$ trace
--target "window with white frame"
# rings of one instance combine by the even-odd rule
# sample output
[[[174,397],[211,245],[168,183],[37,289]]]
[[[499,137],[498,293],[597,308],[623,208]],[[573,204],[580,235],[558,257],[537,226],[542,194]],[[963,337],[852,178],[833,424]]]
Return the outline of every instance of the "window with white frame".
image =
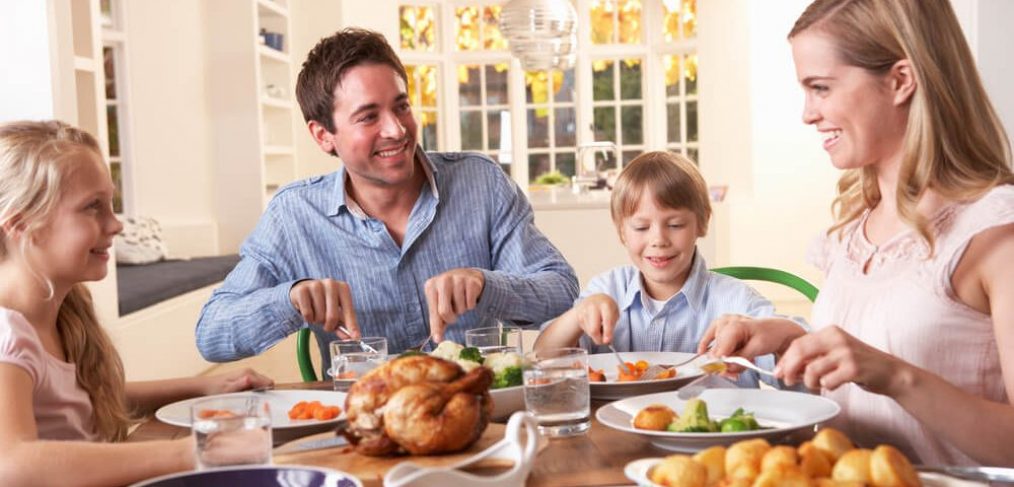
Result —
[[[697,112],[696,0],[600,0],[574,1],[583,27],[577,66],[565,71],[529,72],[517,69],[498,27],[501,0],[403,0],[399,6],[400,54],[410,72],[410,97],[424,134],[420,137],[427,149],[479,151],[497,159],[520,185],[536,183],[541,176],[558,172],[565,177],[576,175],[576,153],[583,144],[607,140],[618,145],[621,161],[616,161],[613,154],[597,153],[595,164],[600,170],[626,163],[645,150],[667,149],[686,154],[696,160],[699,147]],[[523,141],[522,147],[512,147],[512,142]],[[646,103],[664,99],[665,103]]]
[[[107,113],[108,153],[110,171],[116,190],[113,201],[114,211],[119,214],[128,213],[129,201],[125,196],[125,182],[130,169],[128,124],[126,123],[128,114],[127,97],[125,59],[126,40],[123,25],[124,20],[123,4],[118,0],[101,0],[100,5],[101,15],[106,108]]]

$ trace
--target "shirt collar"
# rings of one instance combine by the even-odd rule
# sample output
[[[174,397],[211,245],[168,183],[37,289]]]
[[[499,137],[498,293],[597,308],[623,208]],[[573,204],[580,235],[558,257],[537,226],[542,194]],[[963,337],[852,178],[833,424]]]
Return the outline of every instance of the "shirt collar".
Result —
[[[333,191],[334,199],[329,216],[337,216],[341,211],[343,207],[351,214],[357,218],[364,219],[368,217],[357,202],[347,193],[346,188],[349,176],[344,164],[339,170],[335,183],[335,187]],[[417,145],[415,150],[416,158],[423,170],[431,192],[436,200],[439,200],[439,191],[436,182],[436,177],[437,169],[435,165],[419,145]]]
[[[695,248],[695,253],[689,274],[682,288],[677,294],[684,294],[691,310],[696,312],[702,308],[708,276],[707,265],[699,251]],[[640,271],[634,273],[626,288],[626,293],[617,305],[623,310],[627,310],[636,302],[641,302],[642,297],[647,299],[647,295],[643,289],[643,284]]]

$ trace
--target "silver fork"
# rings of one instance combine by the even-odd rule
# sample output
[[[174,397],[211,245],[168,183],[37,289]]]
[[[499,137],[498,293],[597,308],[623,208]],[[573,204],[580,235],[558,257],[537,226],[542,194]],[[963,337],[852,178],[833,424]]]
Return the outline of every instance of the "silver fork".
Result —
[[[617,351],[611,344],[607,344],[607,346],[611,351],[619,363],[621,367],[623,367],[627,369],[629,373],[634,374],[634,369],[627,365],[627,364],[622,358]]]
[[[422,352],[424,348],[428,345],[431,340],[431,335],[427,335],[426,339],[419,345],[416,347],[407,347],[405,351],[409,351]]]
[[[360,341],[360,346],[363,351],[369,353],[377,354],[379,353],[376,349],[369,345]],[[348,329],[341,325],[339,325],[338,330],[350,337],[352,336]]]
[[[773,372],[762,368],[758,366],[751,361],[743,357],[735,356],[729,356],[725,357],[722,357],[701,365],[702,369],[710,365],[723,363],[726,364],[735,364],[757,372],[761,374],[773,377],[776,375]]]

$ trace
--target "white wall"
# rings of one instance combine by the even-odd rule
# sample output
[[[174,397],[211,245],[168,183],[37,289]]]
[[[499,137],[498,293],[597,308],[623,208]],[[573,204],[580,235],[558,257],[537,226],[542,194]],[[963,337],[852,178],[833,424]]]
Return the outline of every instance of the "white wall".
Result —
[[[128,49],[132,151],[131,169],[133,205],[134,213],[156,218],[170,235],[184,234],[188,238],[170,238],[170,252],[179,256],[217,253],[217,230],[211,192],[223,190],[212,178],[213,161],[211,155],[211,134],[206,75],[206,20],[201,0],[178,0],[171,2],[129,2],[126,9]]]
[[[55,112],[54,99],[56,81],[51,63],[51,52],[56,50],[55,36],[50,36],[56,26],[51,23],[47,11],[48,2],[33,0],[16,0],[4,6],[4,14],[0,20],[0,45],[5,46],[0,52],[0,79],[2,83],[0,91],[0,121],[53,118]]]

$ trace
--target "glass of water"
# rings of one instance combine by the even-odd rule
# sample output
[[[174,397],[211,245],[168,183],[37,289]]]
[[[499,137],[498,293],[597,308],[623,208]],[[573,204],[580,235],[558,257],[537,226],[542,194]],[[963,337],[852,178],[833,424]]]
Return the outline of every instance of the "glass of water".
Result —
[[[502,326],[498,327],[489,327],[470,329],[465,331],[465,345],[468,347],[477,347],[483,356],[492,353],[514,352],[519,354],[523,353],[522,346],[522,334],[520,328],[513,326]]]
[[[590,428],[590,397],[587,370],[587,351],[579,348],[560,348],[532,352],[526,355],[526,363],[523,372],[525,402],[527,411],[535,417],[541,434],[552,437],[574,436],[585,433]]]
[[[191,407],[191,425],[196,444],[196,464],[197,470],[236,465],[258,465],[271,463],[272,440],[270,407],[266,399],[252,395],[236,395],[208,398],[194,402]]]
[[[337,340],[330,342],[331,373],[335,390],[345,390],[361,376],[385,362],[388,356],[387,341],[385,337],[364,337],[357,340]]]

